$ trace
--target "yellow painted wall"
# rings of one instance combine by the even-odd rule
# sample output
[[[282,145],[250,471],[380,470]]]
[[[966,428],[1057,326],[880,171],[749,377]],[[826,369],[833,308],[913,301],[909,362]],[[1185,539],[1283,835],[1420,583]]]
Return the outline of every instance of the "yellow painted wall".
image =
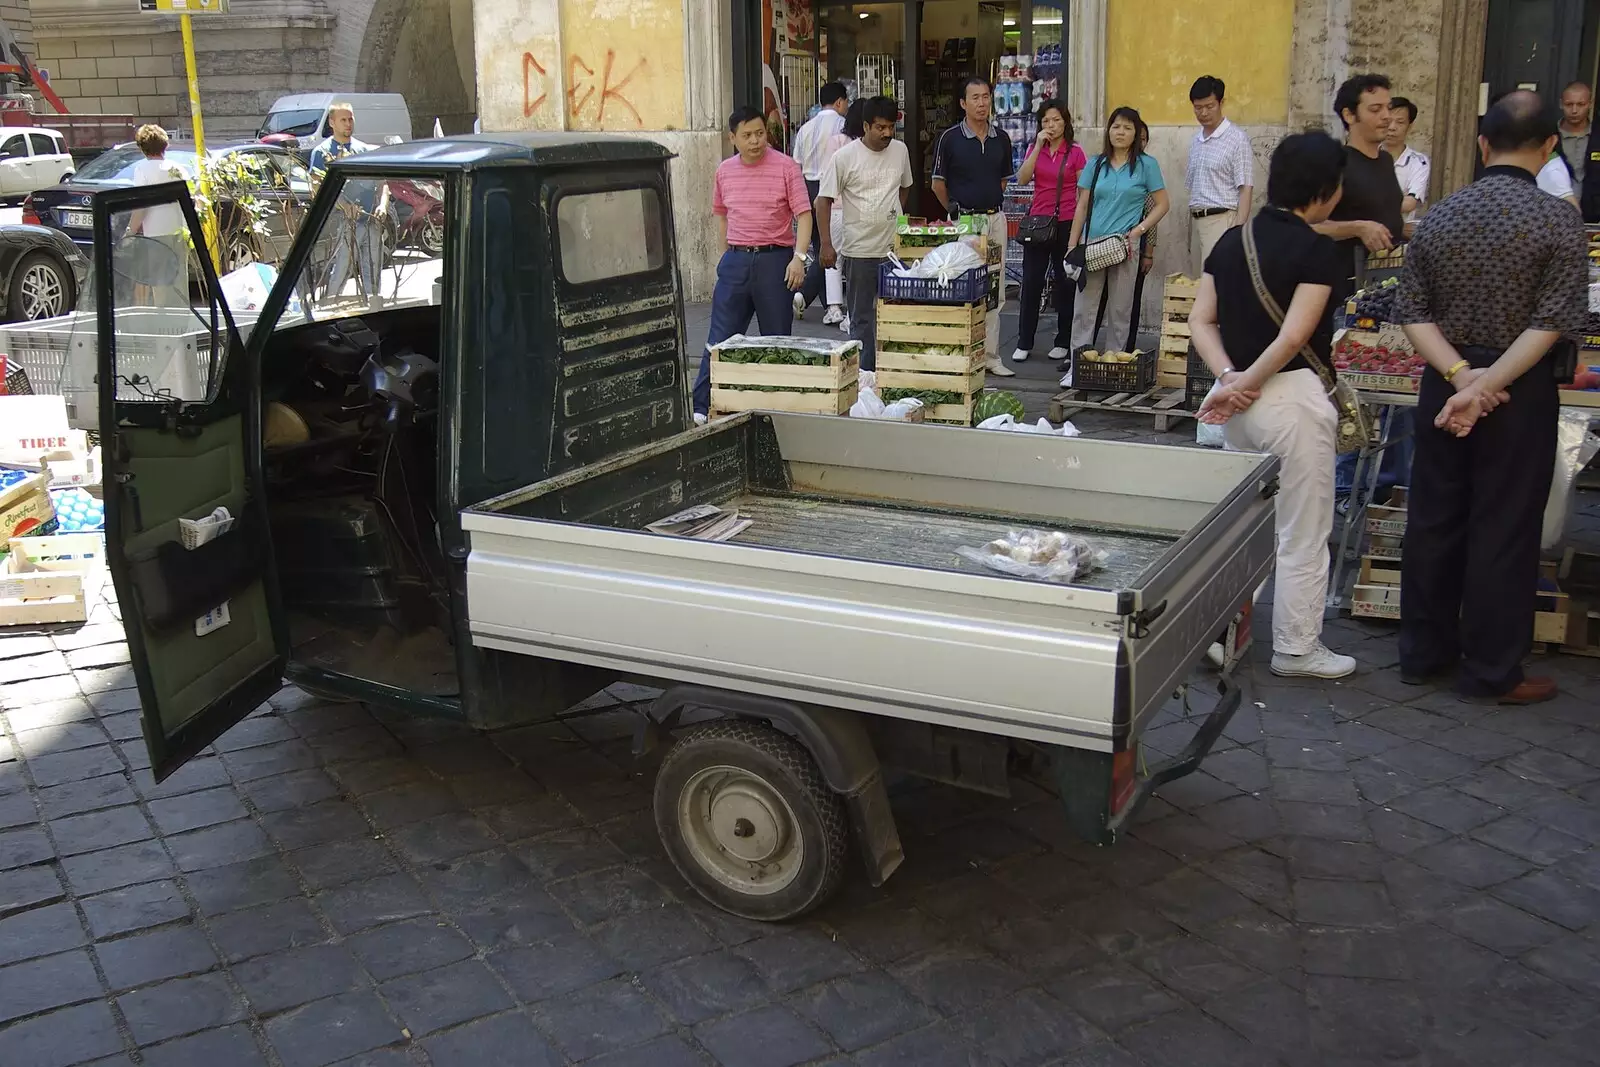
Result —
[[[684,56],[683,0],[551,0],[532,4],[519,0],[476,0],[474,7],[478,69],[479,109],[484,129],[669,131],[685,128]]]
[[[1196,78],[1207,73],[1223,79],[1227,87],[1226,115],[1238,124],[1280,125],[1286,123],[1295,0],[1110,0],[1107,15],[1107,107],[1135,106],[1149,125],[1193,124],[1188,90]]]

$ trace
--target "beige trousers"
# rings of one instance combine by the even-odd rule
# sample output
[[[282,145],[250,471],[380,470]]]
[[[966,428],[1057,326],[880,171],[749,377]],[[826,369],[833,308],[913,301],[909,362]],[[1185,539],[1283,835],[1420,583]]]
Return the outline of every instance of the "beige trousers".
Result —
[[[998,245],[1001,253],[1001,262],[991,270],[999,274],[999,297],[996,307],[987,313],[985,325],[985,359],[995,359],[999,358],[1000,314],[1006,303],[1006,278],[1004,262],[1004,252],[1008,241],[1007,220],[1003,212],[988,216],[987,230],[991,243]]]
[[[1334,469],[1337,414],[1315,372],[1305,369],[1277,373],[1264,385],[1261,397],[1242,413],[1231,418],[1224,426],[1225,446],[1231,450],[1268,453],[1278,457],[1282,466],[1275,510],[1277,542],[1273,618],[1273,651],[1285,655],[1308,655],[1320,642],[1330,566],[1328,543],[1334,517]]]
[[[1198,219],[1191,217],[1190,236],[1190,254],[1191,276],[1197,278],[1203,273],[1205,260],[1222,235],[1236,224],[1237,210]]]

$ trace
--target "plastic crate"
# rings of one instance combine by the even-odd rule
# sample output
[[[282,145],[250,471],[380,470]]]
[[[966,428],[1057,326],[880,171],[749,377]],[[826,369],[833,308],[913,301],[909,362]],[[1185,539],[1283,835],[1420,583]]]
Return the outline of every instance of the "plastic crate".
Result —
[[[935,278],[915,278],[896,275],[891,264],[885,263],[880,266],[878,281],[878,296],[882,299],[925,304],[969,304],[987,300],[991,273],[987,267],[974,268],[954,278],[947,284],[942,284]]]
[[[1187,354],[1186,381],[1186,407],[1192,411],[1197,411],[1215,382],[1215,377],[1191,344]]]
[[[1072,387],[1081,390],[1120,393],[1138,393],[1149,389],[1154,385],[1157,362],[1157,352],[1138,352],[1133,360],[1126,362],[1104,362],[1084,360],[1081,349],[1072,356]]]

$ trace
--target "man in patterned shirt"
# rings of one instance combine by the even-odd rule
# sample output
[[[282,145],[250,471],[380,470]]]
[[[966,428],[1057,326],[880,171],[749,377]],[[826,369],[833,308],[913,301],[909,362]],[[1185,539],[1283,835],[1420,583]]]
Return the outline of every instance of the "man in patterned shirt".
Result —
[[[1206,259],[1223,232],[1249,219],[1253,189],[1253,155],[1248,135],[1223,116],[1225,85],[1221,79],[1206,74],[1193,83],[1190,95],[1193,111],[1201,127],[1192,140],[1186,168],[1190,230],[1191,275],[1198,278],[1203,272]]]
[[[1486,169],[1472,185],[1437,204],[1423,219],[1409,248],[1393,314],[1427,364],[1416,414],[1417,437],[1402,574],[1400,669],[1406,683],[1423,684],[1458,669],[1457,690],[1465,701],[1522,706],[1554,698],[1557,686],[1549,679],[1524,676],[1521,663],[1532,644],[1542,518],[1554,470],[1559,400],[1551,347],[1584,329],[1587,318],[1586,235],[1573,207],[1538,190],[1534,177],[1559,143],[1555,114],[1533,93],[1519,90],[1493,104],[1481,125],[1479,142]]]

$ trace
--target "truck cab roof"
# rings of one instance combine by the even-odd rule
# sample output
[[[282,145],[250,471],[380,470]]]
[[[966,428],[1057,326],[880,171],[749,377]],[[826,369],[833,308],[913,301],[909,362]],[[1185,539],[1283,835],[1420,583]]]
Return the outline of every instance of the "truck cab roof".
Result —
[[[673,154],[659,143],[639,138],[601,136],[591,133],[487,133],[410,141],[382,147],[337,161],[332,165],[345,168],[414,167],[461,170],[508,165],[557,166],[671,159]]]

